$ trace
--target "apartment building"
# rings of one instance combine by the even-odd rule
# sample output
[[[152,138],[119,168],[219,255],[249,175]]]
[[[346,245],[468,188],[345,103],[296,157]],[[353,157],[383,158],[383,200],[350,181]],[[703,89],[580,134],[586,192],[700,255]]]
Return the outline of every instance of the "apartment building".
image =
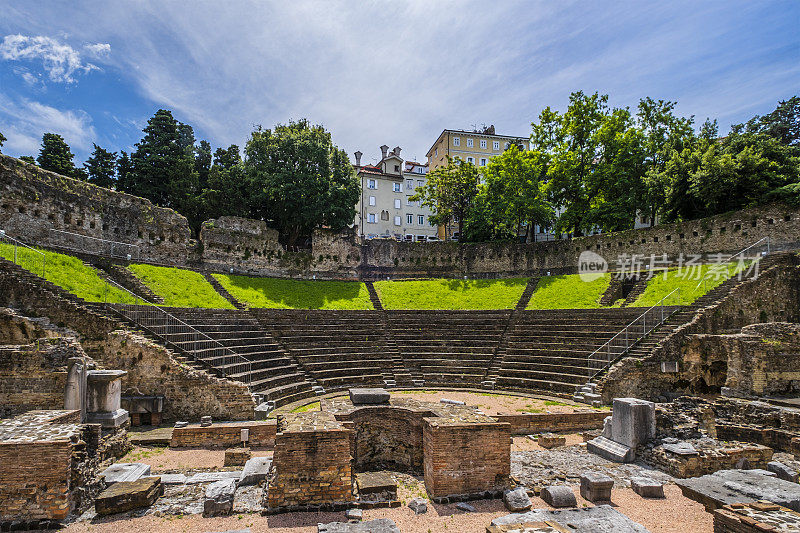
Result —
[[[524,150],[530,150],[530,142],[527,136],[515,136],[497,135],[493,125],[480,131],[471,131],[444,129],[426,154],[429,169],[432,171],[447,164],[447,157],[457,159],[474,164],[479,168],[487,165],[489,160],[495,156],[500,154],[513,144]],[[458,239],[457,231],[457,224],[451,224],[446,227],[442,226],[438,228],[438,235],[440,239],[450,238]]]
[[[422,206],[420,202],[411,200],[417,189],[425,184],[428,165],[413,161],[404,161],[401,156],[401,147],[396,147],[390,151],[387,145],[380,146],[381,158],[377,164],[361,164],[363,154],[359,151],[354,154],[356,162],[354,166],[361,186],[361,193],[357,206],[357,212],[354,224],[358,225],[360,235],[364,238],[392,238],[409,241],[425,241],[437,238],[437,227],[430,224],[429,219],[431,212],[429,208]]]

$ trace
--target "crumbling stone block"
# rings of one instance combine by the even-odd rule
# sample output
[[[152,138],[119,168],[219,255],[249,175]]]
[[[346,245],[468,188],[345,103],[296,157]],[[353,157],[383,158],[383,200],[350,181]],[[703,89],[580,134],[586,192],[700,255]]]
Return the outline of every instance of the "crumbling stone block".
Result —
[[[244,466],[251,457],[251,452],[249,448],[234,448],[225,450],[224,459],[224,467],[235,466]]]
[[[634,491],[636,493],[645,498],[664,498],[665,496],[662,482],[654,480],[650,478],[642,477],[634,477],[630,479],[631,487]]]
[[[408,506],[416,515],[423,514],[427,513],[427,500],[423,498],[414,498],[409,502]]]
[[[236,479],[226,479],[228,480],[217,481],[209,485],[206,489],[205,494],[203,515],[208,517],[222,515],[227,515],[232,512],[236,483]]]
[[[554,485],[543,488],[541,492],[541,497],[547,504],[557,508],[572,507],[577,507],[577,500],[571,488],[565,485]]]
[[[350,398],[353,404],[362,405],[385,404],[389,402],[390,396],[389,392],[381,388],[353,388],[349,390]]]
[[[588,473],[581,476],[580,493],[583,498],[591,502],[600,501],[611,501],[611,492],[614,482],[612,478],[604,474],[598,473]]]
[[[632,520],[609,505],[600,505],[582,508],[556,510],[536,509],[520,514],[512,514],[492,520],[491,525],[496,526],[515,524],[540,523],[556,524],[571,533],[648,533],[647,529]],[[558,528],[550,531],[560,531]]]
[[[144,476],[149,476],[151,471],[150,465],[139,463],[115,463],[103,471],[101,474],[104,478],[107,485],[112,485],[117,482],[134,481]]]
[[[556,447],[564,446],[566,443],[566,437],[550,433],[546,433],[538,436],[537,442],[541,447],[549,449]]]
[[[767,464],[767,469],[771,472],[775,473],[779,479],[792,482],[794,483],[798,483],[798,472],[792,469],[786,465],[780,462],[776,461],[772,461]]]
[[[512,512],[521,512],[529,510],[532,506],[532,502],[528,496],[527,491],[524,487],[515,488],[517,489],[505,491],[503,495],[503,501],[507,509]]]
[[[272,459],[268,457],[257,457],[249,460],[245,463],[238,485],[243,486],[257,485],[267,479],[268,474],[272,464]]]
[[[163,494],[163,487],[160,476],[143,477],[134,481],[122,481],[115,483],[100,494],[95,501],[95,508],[98,515],[107,515],[147,507],[153,504],[158,497]]]

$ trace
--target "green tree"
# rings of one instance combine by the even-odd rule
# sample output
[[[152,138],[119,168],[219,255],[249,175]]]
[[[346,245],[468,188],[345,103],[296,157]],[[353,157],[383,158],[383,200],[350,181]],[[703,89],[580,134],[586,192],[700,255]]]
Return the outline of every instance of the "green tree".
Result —
[[[7,139],[0,131],[0,147],[1,149],[4,143]],[[2,153],[1,150],[0,153]]]
[[[313,125],[305,119],[283,125],[277,125],[273,130],[258,128],[253,132],[245,147],[244,167],[250,188],[251,208],[254,215],[274,223],[288,245],[294,245],[301,236],[307,235],[316,227],[327,226],[334,230],[340,230],[353,222],[355,215],[355,206],[360,193],[358,180],[346,154],[334,145],[330,134],[321,125]]]
[[[100,147],[96,144],[93,144],[94,148],[92,155],[85,162],[84,167],[88,176],[88,181],[99,186],[109,188],[114,187],[117,162],[117,153],[108,151]]]
[[[212,164],[212,151],[210,143],[205,140],[201,140],[198,147],[195,150],[195,169],[198,175],[198,188],[201,190],[207,187],[210,169]]]
[[[133,170],[129,155],[124,151],[120,151],[120,155],[117,160],[116,165],[116,189],[122,191],[131,193],[133,177]]]
[[[548,171],[548,192],[553,202],[563,209],[556,225],[557,231],[572,232],[579,235],[590,229],[589,214],[595,194],[590,185],[589,179],[599,160],[599,140],[597,134],[608,113],[608,96],[595,93],[589,96],[579,91],[571,94],[569,106],[563,115],[547,110],[548,114],[540,114],[540,124],[534,124],[533,148],[549,154],[550,160]],[[553,131],[549,136],[537,135],[536,132]],[[546,139],[542,145],[542,137]]]
[[[514,228],[513,234],[518,234],[526,223],[528,230],[528,241],[532,238],[535,225],[549,225],[554,219],[553,207],[547,200],[543,181],[546,177],[548,155],[538,151],[526,151],[512,145],[500,155],[493,158],[482,170],[485,186],[482,191],[480,204],[482,213],[491,213],[491,217],[482,216],[481,221],[494,220],[499,227],[498,234],[504,234],[506,226]],[[484,229],[483,234],[488,234]]]
[[[190,227],[196,232],[199,228],[198,201],[198,175],[196,170],[193,149],[194,137],[191,127],[180,123],[174,119],[170,111],[161,109],[157,111],[143,130],[144,136],[130,157],[131,167],[130,175],[124,180],[128,192],[149,199],[159,206],[173,208],[189,219]]]
[[[20,160],[30,164],[35,165],[37,164],[35,159],[31,156],[20,156],[19,158]]]
[[[249,189],[241,159],[238,146],[232,144],[228,149],[218,148],[214,155],[214,162],[211,166],[208,175],[207,186],[203,189],[200,202],[203,210],[203,220],[225,216],[236,216],[245,217],[250,216],[248,209],[249,197]]]
[[[69,146],[64,140],[62,136],[54,133],[44,133],[39,155],[37,159],[38,166],[45,170],[52,171],[65,176],[76,178],[82,178],[81,174],[75,166],[73,160],[74,156]]]
[[[459,237],[463,239],[465,220],[472,214],[472,210],[478,194],[479,173],[476,167],[471,163],[447,157],[448,164],[428,173],[426,183],[411,197],[411,201],[421,201],[422,205],[429,207],[434,214],[429,217],[430,224],[447,226],[454,221],[458,226]]]

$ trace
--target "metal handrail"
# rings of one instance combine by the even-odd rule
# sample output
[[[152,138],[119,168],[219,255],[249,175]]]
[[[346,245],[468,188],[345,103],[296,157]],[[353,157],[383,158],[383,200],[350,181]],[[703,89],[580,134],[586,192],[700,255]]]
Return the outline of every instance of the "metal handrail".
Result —
[[[110,244],[108,256],[113,257],[123,257],[127,259],[129,254],[122,255],[118,254],[114,255],[114,247],[117,246],[127,247],[135,250],[136,254],[135,260],[139,260],[141,257],[141,249],[139,245],[95,237],[90,236],[68,231],[50,228],[50,232],[60,233],[72,236]],[[84,251],[79,248],[71,248],[67,246],[61,246],[67,249],[69,249],[81,252]]]
[[[588,370],[591,377],[595,376],[604,370],[611,362],[611,348],[615,339],[625,334],[625,341],[624,349],[615,355],[614,359],[620,357],[626,353],[630,348],[660,325],[671,315],[674,310],[665,316],[664,311],[665,304],[663,302],[676,293],[680,294],[680,287],[674,289],[624,327],[607,341],[588,356]],[[601,353],[604,349],[606,352],[605,364],[593,372],[592,364],[597,354]],[[642,325],[641,334],[632,341],[629,339],[629,332],[641,319]],[[656,319],[651,325],[649,329],[647,327],[647,315],[656,308],[660,308],[660,318]]]
[[[20,245],[42,256],[42,272],[41,277],[44,278],[45,274],[46,256],[44,253],[9,235],[4,230],[0,230],[0,239],[6,239],[10,240],[14,242],[14,264],[18,264],[18,258],[17,249],[19,245]]]
[[[194,344],[203,343],[212,344],[214,350],[222,350],[224,359],[223,364],[227,366],[227,358],[233,358],[233,365],[245,365],[247,369],[246,383],[250,383],[252,379],[252,361],[242,355],[235,352],[207,334],[181,320],[159,306],[136,294],[114,281],[107,279],[103,305],[126,319],[130,320],[160,339],[165,345],[169,345],[181,352],[191,354],[191,351],[177,345],[175,341],[168,340],[165,336],[156,332],[139,317],[144,313],[145,320],[155,317],[154,313],[158,313],[177,324],[163,324],[168,328],[176,325],[188,329],[188,333],[176,332],[180,334],[189,334],[192,338],[186,339]],[[148,305],[132,304],[136,306],[132,313],[128,313],[130,309],[124,306],[128,304],[115,304],[107,302],[108,289],[112,284],[117,288],[124,291],[134,297],[135,301],[140,300]],[[225,368],[219,369],[222,373],[223,377],[227,377],[228,373]],[[199,358],[194,358],[213,368],[213,365],[209,365]],[[202,336],[204,340],[197,340]],[[195,349],[205,349],[201,347]]]

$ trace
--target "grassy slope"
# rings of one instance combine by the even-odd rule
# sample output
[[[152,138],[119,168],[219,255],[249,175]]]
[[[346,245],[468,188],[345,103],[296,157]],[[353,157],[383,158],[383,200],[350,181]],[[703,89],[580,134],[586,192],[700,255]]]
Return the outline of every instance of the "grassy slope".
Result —
[[[135,303],[135,299],[123,290],[110,286],[100,277],[95,269],[86,265],[76,257],[46,250],[38,250],[45,254],[45,279],[89,302]],[[22,267],[38,276],[42,276],[42,260],[40,255],[26,248],[19,247],[18,252],[18,262]],[[10,260],[14,259],[14,250],[12,245],[5,243],[0,243],[0,256]]]
[[[509,309],[514,307],[521,296],[528,281],[524,278],[498,280],[466,280],[446,279],[403,281],[376,281],[374,285],[385,309],[415,309],[476,310]]]
[[[673,295],[663,303],[669,305],[689,305],[698,298],[719,285],[739,271],[741,266],[737,262],[718,265],[701,265],[692,269],[687,268],[680,270],[675,269],[667,271],[666,278],[663,274],[655,276],[649,281],[645,290],[632,305],[640,307],[649,307],[656,304],[675,289],[679,287],[679,293]],[[708,276],[706,283],[698,285],[702,278]]]
[[[177,307],[234,309],[233,305],[220,295],[206,279],[199,273],[189,270],[167,267],[162,267],[144,264],[132,264],[128,268],[138,277],[156,294],[164,298],[164,306]]]
[[[213,274],[226,290],[237,299],[251,307],[262,308],[301,309],[371,310],[373,308],[365,283],[356,282],[294,280],[274,278],[259,278],[244,276],[221,274]]]
[[[609,273],[593,281],[587,282],[582,281],[578,275],[545,276],[540,279],[528,305],[526,309],[579,309],[600,308],[599,299],[608,287],[611,277]]]

